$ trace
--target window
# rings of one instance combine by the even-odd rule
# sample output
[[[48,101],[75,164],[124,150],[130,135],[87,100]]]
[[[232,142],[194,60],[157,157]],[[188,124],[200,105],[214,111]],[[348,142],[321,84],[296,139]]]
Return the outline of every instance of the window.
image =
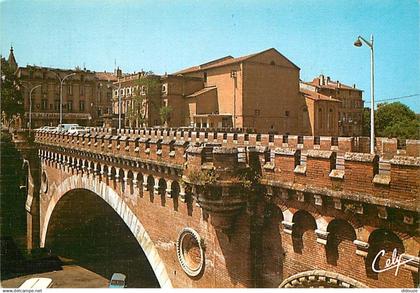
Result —
[[[58,99],[54,100],[54,110],[57,111],[59,110],[60,106],[60,101],[61,100]]]
[[[322,109],[319,109],[318,113],[319,112],[318,122],[319,128],[320,129],[322,129],[323,125],[322,114]]]
[[[290,115],[289,111],[285,111],[285,116],[288,117],[289,117],[289,113]]]
[[[80,112],[84,112],[85,110],[85,101],[84,100],[80,100],[79,103],[79,110]]]
[[[74,86],[70,85],[68,87],[68,95],[72,95],[73,93],[73,87]]]
[[[275,63],[276,62],[272,61],[271,60],[270,65],[275,65]]]
[[[167,93],[167,84],[163,84],[162,87],[162,93]]]
[[[110,99],[111,97],[112,92],[111,94],[111,92],[107,92],[107,98]]]
[[[41,102],[41,109],[43,110],[47,110],[48,108],[48,100],[46,99],[42,99]]]
[[[102,111],[101,108],[98,108],[97,113],[98,113],[98,117],[100,117],[102,115]]]
[[[72,100],[68,100],[67,103],[67,111],[69,112],[73,111],[73,109],[72,104],[73,106]]]
[[[231,121],[230,119],[232,118],[229,117],[222,117],[222,127],[227,127],[231,126],[231,122],[230,124]]]
[[[207,72],[204,72],[203,75],[204,82],[207,82]]]

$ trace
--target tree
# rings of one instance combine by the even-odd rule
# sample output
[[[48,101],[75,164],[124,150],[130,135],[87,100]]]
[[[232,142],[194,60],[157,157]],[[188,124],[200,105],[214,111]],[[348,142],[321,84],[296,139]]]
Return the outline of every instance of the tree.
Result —
[[[375,114],[375,129],[377,136],[388,137],[394,137],[402,139],[420,139],[420,120],[412,110],[407,106],[399,102],[394,102],[389,104],[385,103],[381,104],[378,104],[378,108]]]
[[[1,95],[1,100],[2,122],[8,127],[14,115],[22,115],[24,111],[23,102],[23,97],[20,88],[20,82],[13,69],[4,58],[1,58],[1,77],[0,81]]]
[[[172,108],[169,106],[165,106],[161,107],[159,112],[160,116],[161,122],[166,125],[167,123],[168,122],[169,122],[172,111]]]
[[[363,109],[362,126],[362,130],[363,136],[370,136],[370,114],[371,116],[370,110],[371,112],[370,108],[365,108]]]
[[[127,112],[127,117],[130,122],[138,127],[148,123],[148,113],[150,110],[150,108],[159,109],[159,105],[155,102],[155,97],[160,96],[160,85],[159,78],[151,71],[142,74],[136,82],[136,86],[138,87],[134,92],[131,103],[130,107]]]

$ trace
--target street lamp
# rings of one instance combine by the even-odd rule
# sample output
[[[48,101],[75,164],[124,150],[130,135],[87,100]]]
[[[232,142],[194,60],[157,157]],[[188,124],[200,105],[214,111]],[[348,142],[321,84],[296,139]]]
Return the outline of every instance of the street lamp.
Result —
[[[112,90],[113,89],[117,89],[118,105],[118,130],[121,131],[121,111],[122,113],[121,104],[121,96],[120,91],[121,87],[121,83],[118,78],[118,87],[111,85]]]
[[[370,42],[360,36],[359,35],[354,43],[354,46],[359,47],[360,47],[365,43],[371,50],[371,112],[370,133],[370,153],[373,154],[375,153],[374,142],[375,137],[374,130],[374,44],[373,35],[371,35],[371,37]]]
[[[29,100],[29,123],[28,121],[29,126],[27,127],[29,127],[29,131],[31,131],[31,126],[32,118],[31,120],[32,112],[32,94],[35,89],[39,87],[41,87],[41,85],[37,85],[35,86],[30,89]],[[23,85],[22,86],[28,89],[29,88]]]
[[[53,72],[55,74],[60,81],[60,120],[59,124],[62,124],[63,113],[62,112],[62,102],[63,97],[62,94],[62,90],[63,84],[65,79],[71,76],[73,76],[77,74],[75,73],[71,73],[65,76],[63,77],[65,78],[61,78],[59,74],[54,71],[50,71]]]

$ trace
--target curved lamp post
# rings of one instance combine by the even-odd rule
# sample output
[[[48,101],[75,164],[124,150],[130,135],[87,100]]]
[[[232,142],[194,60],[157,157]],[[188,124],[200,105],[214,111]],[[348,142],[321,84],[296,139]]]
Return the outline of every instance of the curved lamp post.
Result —
[[[53,72],[55,74],[60,81],[60,120],[59,124],[62,124],[63,116],[62,109],[62,105],[63,99],[62,90],[63,84],[65,79],[71,76],[73,76],[77,74],[75,73],[71,73],[67,75],[62,78],[61,78],[59,74],[54,71],[50,71]]]
[[[118,86],[113,85],[109,86],[113,89],[117,89],[118,105],[118,131],[121,131],[121,111],[122,113],[121,104],[122,104],[120,91],[121,87],[121,82],[118,78]]]
[[[30,90],[29,99],[29,118],[28,125],[29,131],[31,131],[32,115],[32,94],[35,89],[42,86],[40,85],[42,84],[34,86]],[[24,85],[21,85],[27,89],[29,89],[29,88]]]
[[[354,46],[359,47],[360,47],[365,43],[371,50],[371,110],[370,135],[370,153],[373,154],[375,153],[375,146],[374,142],[375,138],[374,129],[374,79],[374,46],[373,35],[371,35],[371,37],[370,42],[360,36],[359,35],[354,43]]]

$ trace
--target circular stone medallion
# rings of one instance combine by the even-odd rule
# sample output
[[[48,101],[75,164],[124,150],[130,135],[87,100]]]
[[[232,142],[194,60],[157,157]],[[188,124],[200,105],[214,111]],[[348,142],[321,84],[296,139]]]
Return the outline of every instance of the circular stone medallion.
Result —
[[[194,277],[199,275],[202,271],[204,267],[204,253],[203,248],[201,242],[201,238],[198,233],[194,230],[190,228],[184,228],[180,234],[178,238],[177,245],[177,253],[178,259],[183,269],[189,276]]]

